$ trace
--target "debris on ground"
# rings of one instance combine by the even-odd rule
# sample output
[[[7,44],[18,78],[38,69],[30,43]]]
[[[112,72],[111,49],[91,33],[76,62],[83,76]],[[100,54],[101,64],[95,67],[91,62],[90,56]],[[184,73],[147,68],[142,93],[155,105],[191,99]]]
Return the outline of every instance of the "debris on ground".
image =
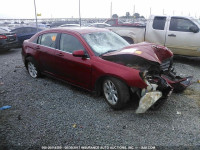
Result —
[[[3,110],[11,108],[11,106],[7,105],[2,107],[1,106],[0,110]]]
[[[177,111],[177,115],[181,115],[181,112]]]
[[[191,88],[187,89],[184,91],[184,95],[189,98],[195,100],[196,100],[198,106],[200,106],[200,93],[199,92],[194,90],[195,89],[189,89]]]
[[[18,120],[22,120],[21,115],[18,115],[17,119],[18,117]]]

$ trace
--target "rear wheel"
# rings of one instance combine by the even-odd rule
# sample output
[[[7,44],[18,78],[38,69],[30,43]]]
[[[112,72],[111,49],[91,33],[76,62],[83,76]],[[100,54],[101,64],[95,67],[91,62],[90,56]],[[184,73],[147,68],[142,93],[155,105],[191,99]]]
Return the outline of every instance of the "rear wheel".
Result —
[[[32,57],[28,57],[30,58],[27,58],[27,68],[28,72],[32,78],[36,78],[40,77],[40,73],[38,68],[33,58]]]
[[[111,78],[106,78],[103,83],[103,90],[104,96],[105,98],[107,103],[114,109],[119,110],[117,109],[121,109],[125,106],[126,102],[128,102],[130,98],[130,95],[129,90],[127,85],[121,81],[115,78],[109,77]]]

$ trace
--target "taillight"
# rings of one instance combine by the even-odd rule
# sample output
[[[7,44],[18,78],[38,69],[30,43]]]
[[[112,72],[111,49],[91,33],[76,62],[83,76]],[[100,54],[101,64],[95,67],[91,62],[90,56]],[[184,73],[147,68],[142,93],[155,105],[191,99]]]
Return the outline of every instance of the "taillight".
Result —
[[[8,38],[4,35],[0,35],[0,39],[6,39]]]

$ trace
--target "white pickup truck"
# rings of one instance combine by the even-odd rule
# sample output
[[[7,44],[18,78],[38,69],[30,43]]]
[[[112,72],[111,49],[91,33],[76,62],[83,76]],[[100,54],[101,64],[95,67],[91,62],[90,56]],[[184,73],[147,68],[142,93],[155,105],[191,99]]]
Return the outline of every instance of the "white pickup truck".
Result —
[[[200,56],[200,31],[199,33],[200,25],[200,21],[191,17],[171,16],[150,16],[150,17],[147,22],[146,27],[127,27],[123,26],[117,27],[107,27],[111,30],[115,32],[121,36],[125,39],[130,43],[137,43],[145,41],[158,44],[163,45],[167,47],[172,50],[174,54],[186,55],[191,56]]]

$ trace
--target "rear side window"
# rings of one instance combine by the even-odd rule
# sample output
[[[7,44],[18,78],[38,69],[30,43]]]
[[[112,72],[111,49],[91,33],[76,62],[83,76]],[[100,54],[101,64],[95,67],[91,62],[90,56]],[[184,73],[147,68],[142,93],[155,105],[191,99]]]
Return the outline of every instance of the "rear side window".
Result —
[[[164,30],[165,25],[166,21],[166,17],[155,17],[154,20],[153,25],[153,29],[160,30]]]
[[[56,48],[56,43],[57,33],[46,33],[48,34],[43,34],[40,41],[40,44],[48,47]]]
[[[196,26],[194,23],[187,19],[183,18],[178,18],[172,17],[171,20],[169,30],[172,31],[179,31],[188,32],[192,32],[188,29],[191,28],[189,27]]]
[[[84,50],[84,48],[80,42],[77,38],[71,35],[67,34],[63,34],[61,35],[60,44],[60,50],[70,53],[73,53],[73,51],[78,50]]]

